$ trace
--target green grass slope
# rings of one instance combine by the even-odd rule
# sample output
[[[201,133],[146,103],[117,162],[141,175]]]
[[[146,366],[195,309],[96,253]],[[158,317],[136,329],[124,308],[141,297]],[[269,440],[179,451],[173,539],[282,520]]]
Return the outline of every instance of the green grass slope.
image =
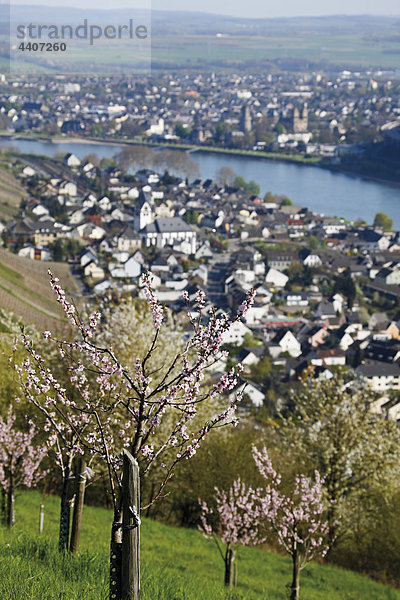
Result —
[[[47,498],[45,502],[45,523],[43,536],[38,535],[39,508],[42,498],[36,491],[18,495],[16,509],[16,524],[13,532],[0,527],[0,600],[107,600],[108,542],[112,516],[110,511],[85,506],[80,556],[76,557],[60,556],[56,549],[59,501],[56,497]],[[243,548],[238,551],[238,588],[230,593],[222,586],[223,564],[214,544],[207,542],[197,531],[173,528],[144,519],[141,532],[142,544],[142,600],[283,600],[288,597],[291,566],[289,559],[259,549]],[[323,567],[311,564],[302,572],[301,600],[400,600],[400,592],[354,573],[332,567]]]

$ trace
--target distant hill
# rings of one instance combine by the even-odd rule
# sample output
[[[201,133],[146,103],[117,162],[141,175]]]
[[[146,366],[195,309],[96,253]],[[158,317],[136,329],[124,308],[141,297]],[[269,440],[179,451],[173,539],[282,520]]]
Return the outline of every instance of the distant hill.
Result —
[[[268,64],[291,68],[318,68],[328,64],[340,68],[363,67],[400,68],[400,17],[358,16],[338,15],[323,17],[306,17],[261,19],[241,18],[197,12],[171,11],[145,11],[141,9],[122,9],[102,10],[59,7],[12,5],[11,15],[13,24],[41,23],[46,24],[81,24],[84,19],[99,25],[114,24],[126,24],[132,17],[136,23],[151,21],[152,43],[152,69],[223,69],[227,68],[264,69]],[[75,57],[76,63],[93,71],[107,65],[107,72],[122,70],[129,72],[129,60],[131,56],[128,46],[115,45],[105,51],[104,47],[91,55]]]
[[[152,25],[153,30],[165,25],[185,28],[185,31],[198,31],[206,28],[205,33],[224,30],[234,33],[245,30],[272,32],[294,30],[327,30],[341,32],[353,32],[360,27],[363,31],[390,30],[396,30],[400,23],[400,9],[399,15],[394,17],[370,15],[337,15],[316,17],[242,18],[208,13],[200,11],[169,11],[151,10]],[[73,7],[53,5],[55,7],[43,6],[21,5],[13,4],[11,10],[12,20],[21,23],[35,22],[48,23],[74,23],[86,18],[94,23],[103,24],[122,22],[134,16],[138,18],[147,14],[148,10],[132,8],[103,10],[105,9],[82,9]]]

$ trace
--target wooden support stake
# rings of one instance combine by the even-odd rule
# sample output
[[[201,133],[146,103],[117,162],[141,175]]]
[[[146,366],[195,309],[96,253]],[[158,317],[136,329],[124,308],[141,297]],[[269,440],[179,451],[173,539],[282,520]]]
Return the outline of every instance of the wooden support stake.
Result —
[[[121,515],[114,512],[114,521],[112,527],[110,555],[110,587],[109,600],[121,600],[121,568],[122,546],[122,536],[121,527],[122,529]]]
[[[122,527],[122,550],[121,573],[121,600],[140,600],[140,490],[139,467],[137,462],[127,450],[124,450],[123,455],[122,505],[123,510]]]
[[[39,534],[42,534],[43,532],[44,518],[44,505],[42,502],[40,506],[39,521]]]

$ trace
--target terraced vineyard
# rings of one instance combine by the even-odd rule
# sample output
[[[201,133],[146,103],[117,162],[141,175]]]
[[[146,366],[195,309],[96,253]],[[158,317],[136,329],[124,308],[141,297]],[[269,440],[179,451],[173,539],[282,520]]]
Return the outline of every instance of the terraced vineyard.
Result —
[[[65,321],[63,314],[58,305],[49,284],[47,271],[50,267],[60,279],[65,290],[75,295],[78,290],[76,283],[67,264],[61,263],[47,263],[21,258],[4,249],[0,249],[0,307],[22,317],[25,322],[35,324],[42,329],[61,329]]]
[[[8,221],[14,218],[18,213],[21,200],[27,197],[27,192],[19,183],[10,171],[8,171],[0,162],[0,219],[4,221]]]

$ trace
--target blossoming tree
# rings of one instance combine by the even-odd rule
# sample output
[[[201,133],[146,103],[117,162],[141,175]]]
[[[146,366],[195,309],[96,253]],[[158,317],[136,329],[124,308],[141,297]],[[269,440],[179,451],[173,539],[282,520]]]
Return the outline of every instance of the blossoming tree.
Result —
[[[257,489],[257,495],[261,511],[261,518],[267,529],[275,532],[279,545],[292,557],[292,579],[290,600],[300,600],[300,573],[307,563],[317,557],[324,557],[329,549],[327,540],[329,531],[328,523],[324,516],[323,493],[323,482],[317,470],[315,473],[315,482],[303,475],[296,475],[294,489],[292,495],[285,495],[280,491],[281,477],[274,469],[265,447],[260,451],[253,446],[253,457],[260,473],[266,482],[265,490]]]
[[[72,390],[61,385],[26,336],[21,336],[27,355],[22,365],[16,367],[23,387],[28,398],[44,415],[53,431],[65,439],[64,431],[73,433],[73,447],[78,454],[86,452],[106,466],[114,509],[111,542],[111,555],[110,598],[139,599],[139,576],[132,587],[129,572],[139,569],[139,548],[134,549],[135,563],[127,563],[122,553],[124,535],[127,540],[133,529],[139,530],[139,503],[129,505],[122,515],[122,498],[131,477],[121,475],[121,451],[125,448],[125,457],[129,455],[142,478],[153,468],[158,468],[162,474],[151,502],[162,496],[165,487],[177,463],[192,457],[210,431],[228,424],[236,424],[236,400],[226,400],[224,408],[200,424],[197,417],[199,405],[212,402],[223,392],[235,388],[241,366],[232,369],[211,386],[204,386],[205,371],[223,356],[221,349],[224,334],[234,322],[240,319],[252,304],[254,293],[250,292],[233,319],[227,313],[217,317],[215,309],[205,314],[205,296],[201,291],[197,295],[195,311],[187,313],[194,332],[184,346],[155,372],[150,367],[152,356],[157,350],[165,313],[164,309],[157,300],[151,285],[151,275],[146,273],[142,281],[153,318],[154,330],[145,352],[134,360],[133,368],[129,368],[119,360],[111,345],[101,345],[95,335],[102,327],[100,312],[92,313],[87,324],[83,320],[72,302],[68,300],[56,277],[50,272],[50,284],[59,302],[77,333],[77,341],[55,339],[49,331],[45,333],[46,338],[57,345],[61,357],[69,374]]]
[[[239,545],[255,545],[266,540],[259,535],[260,508],[256,503],[255,491],[248,487],[238,478],[228,492],[215,488],[216,493],[215,497],[216,509],[208,507],[206,503],[199,500],[202,512],[200,518],[201,522],[199,529],[207,539],[215,541],[225,566],[225,575],[224,582],[226,586],[232,587],[233,577],[233,565],[235,557],[235,547]]]
[[[29,421],[29,429],[25,432],[18,430],[15,423],[16,417],[10,405],[6,420],[0,416],[0,484],[7,494],[7,503],[6,520],[8,527],[13,527],[15,515],[14,510],[14,500],[15,490],[20,487],[30,487],[34,485],[47,474],[40,470],[42,461],[48,453],[48,449],[47,445],[39,445],[35,444],[35,439],[37,435],[37,429],[33,423]]]
[[[310,369],[302,379],[301,385],[292,395],[293,412],[283,418],[282,422],[285,440],[290,451],[302,465],[302,471],[309,472],[314,466],[324,478],[324,486],[329,503],[327,513],[329,525],[329,541],[330,545],[341,536],[341,524],[346,523],[350,500],[362,491],[368,490],[371,482],[386,477],[391,478],[398,477],[397,471],[400,460],[400,433],[395,419],[386,419],[385,413],[379,414],[372,408],[376,397],[368,382],[354,377],[354,373],[342,367],[331,379],[316,376]]]

